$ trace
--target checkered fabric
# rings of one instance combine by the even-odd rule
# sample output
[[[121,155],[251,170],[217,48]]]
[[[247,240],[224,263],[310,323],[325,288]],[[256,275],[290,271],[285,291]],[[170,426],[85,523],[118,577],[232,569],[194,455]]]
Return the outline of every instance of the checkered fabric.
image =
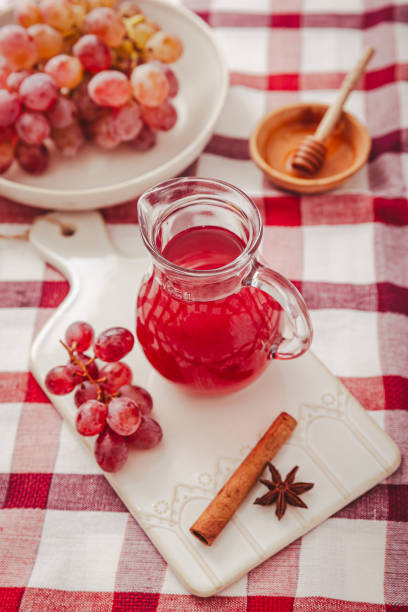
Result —
[[[296,283],[310,307],[315,330],[313,351],[343,382],[398,444],[405,459],[394,475],[215,597],[202,599],[188,595],[41,391],[28,370],[28,356],[33,337],[66,296],[69,284],[53,269],[42,262],[28,242],[0,240],[0,562],[0,611],[96,611],[339,612],[400,612],[408,610],[408,155],[408,4],[402,0],[194,0],[187,4],[212,26],[230,61],[231,81],[227,102],[212,140],[188,173],[227,180],[245,190],[258,204],[265,222],[264,255],[271,265]],[[277,191],[248,158],[248,138],[252,128],[267,110],[299,100],[331,101],[343,77],[366,44],[377,47],[367,73],[347,103],[347,108],[366,124],[374,142],[369,163],[353,178],[330,194],[300,197]],[[136,201],[102,211],[114,241],[122,252],[132,254]],[[23,232],[42,210],[17,205],[0,197],[0,232],[13,234]]]

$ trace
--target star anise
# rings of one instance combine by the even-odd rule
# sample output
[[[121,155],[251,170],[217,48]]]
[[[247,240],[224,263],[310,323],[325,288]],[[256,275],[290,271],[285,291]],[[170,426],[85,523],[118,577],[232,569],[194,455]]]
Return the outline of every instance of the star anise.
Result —
[[[315,483],[307,483],[301,482],[293,483],[299,466],[296,466],[289,472],[284,480],[282,480],[280,473],[269,461],[267,464],[272,477],[272,481],[261,479],[259,481],[267,487],[269,491],[261,497],[256,498],[254,504],[258,504],[264,506],[273,504],[276,500],[276,515],[279,520],[283,517],[288,504],[298,507],[307,508],[307,506],[299,496],[312,488]]]

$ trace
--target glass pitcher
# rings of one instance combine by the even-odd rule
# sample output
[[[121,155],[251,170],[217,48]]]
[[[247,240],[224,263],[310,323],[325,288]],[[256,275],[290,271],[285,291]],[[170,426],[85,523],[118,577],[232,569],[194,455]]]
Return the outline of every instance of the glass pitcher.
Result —
[[[260,376],[271,359],[293,359],[303,354],[311,344],[312,328],[307,308],[302,297],[293,284],[263,263],[258,254],[263,228],[259,210],[250,198],[237,188],[218,180],[191,178],[181,178],[164,182],[147,191],[138,200],[138,216],[143,240],[152,258],[152,267],[142,282],[137,301],[137,337],[148,360],[162,376],[195,392],[217,394],[235,391],[244,387]]]

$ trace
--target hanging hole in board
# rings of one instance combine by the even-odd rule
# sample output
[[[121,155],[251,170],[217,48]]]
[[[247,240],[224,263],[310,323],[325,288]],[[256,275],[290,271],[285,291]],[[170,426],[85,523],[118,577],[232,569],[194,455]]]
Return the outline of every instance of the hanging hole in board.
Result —
[[[41,218],[45,221],[53,224],[57,226],[59,228],[61,236],[68,237],[73,236],[76,232],[77,228],[74,226],[64,222],[57,218],[52,216],[48,216]]]
[[[75,234],[76,232],[76,228],[73,227],[65,224],[61,224],[61,234],[66,237],[69,237]]]

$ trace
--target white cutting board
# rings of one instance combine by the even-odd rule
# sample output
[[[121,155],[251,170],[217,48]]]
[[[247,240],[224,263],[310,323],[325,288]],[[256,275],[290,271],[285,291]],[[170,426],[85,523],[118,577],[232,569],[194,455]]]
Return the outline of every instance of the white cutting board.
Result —
[[[252,386],[236,394],[219,398],[194,398],[165,380],[151,368],[138,345],[126,359],[134,373],[134,381],[146,387],[153,394],[155,415],[163,427],[164,439],[154,450],[142,452],[132,451],[125,467],[117,474],[104,475],[179,578],[192,593],[202,596],[213,595],[384,479],[399,466],[400,456],[397,446],[375,423],[351,394],[310,352],[297,360],[271,363],[265,374]],[[139,283],[149,264],[147,259],[130,259],[118,255],[108,238],[102,218],[96,213],[52,213],[36,220],[29,237],[45,260],[60,270],[71,283],[70,293],[36,339],[31,352],[31,369],[43,389],[46,373],[54,366],[66,361],[66,353],[57,341],[63,337],[68,324],[78,319],[90,321],[97,334],[107,327],[119,325],[135,330],[135,304]],[[315,488],[303,495],[309,510],[290,507],[279,523],[272,508],[253,505],[253,500],[267,490],[258,483],[212,547],[205,546],[189,533],[189,528],[231,473],[279,413],[284,410],[292,414],[300,422],[291,439],[277,454],[274,462],[283,476],[295,465],[299,465],[298,480],[315,482]],[[72,396],[53,396],[47,395],[73,429],[76,410]],[[59,226],[46,218],[58,219],[76,230],[73,235],[64,237]],[[86,445],[92,454],[93,440],[77,435],[78,442]]]

